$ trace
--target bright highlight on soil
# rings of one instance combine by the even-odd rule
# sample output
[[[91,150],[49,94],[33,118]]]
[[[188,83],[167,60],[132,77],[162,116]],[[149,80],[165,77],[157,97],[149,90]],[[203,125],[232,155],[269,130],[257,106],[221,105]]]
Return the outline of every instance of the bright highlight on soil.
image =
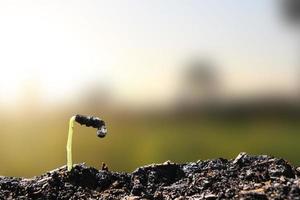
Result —
[[[90,127],[90,126],[97,129],[97,136],[101,138],[105,137],[106,133],[107,135],[107,130],[104,121],[97,117],[91,116],[75,115],[70,118],[69,124],[69,128],[67,144],[66,148],[67,150],[67,168],[70,172],[73,166],[72,159],[72,139],[73,135],[74,123],[75,122],[79,123],[80,125],[84,125],[88,127]]]

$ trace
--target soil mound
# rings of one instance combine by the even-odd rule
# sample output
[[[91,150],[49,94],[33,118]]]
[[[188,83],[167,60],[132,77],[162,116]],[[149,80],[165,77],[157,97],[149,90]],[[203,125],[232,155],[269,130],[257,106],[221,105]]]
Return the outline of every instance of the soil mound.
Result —
[[[285,160],[264,155],[254,156],[241,153],[234,159],[230,160],[219,158],[219,159],[200,161],[182,164],[168,162],[141,167],[130,173],[125,173],[113,172],[105,170],[99,170],[87,166],[83,164],[75,165],[71,172],[67,171],[66,166],[62,167],[30,179],[9,177],[0,177],[0,199],[121,199],[125,200],[148,199],[175,199],[179,200],[188,199],[300,199],[300,170],[292,166]]]

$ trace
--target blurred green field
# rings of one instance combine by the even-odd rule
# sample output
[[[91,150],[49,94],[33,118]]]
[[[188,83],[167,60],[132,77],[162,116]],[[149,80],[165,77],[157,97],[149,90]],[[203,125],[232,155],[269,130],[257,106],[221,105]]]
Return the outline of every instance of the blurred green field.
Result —
[[[296,121],[278,120],[257,120],[236,122],[232,121],[212,120],[192,118],[157,117],[133,116],[120,114],[116,116],[108,116],[104,118],[107,124],[109,132],[106,138],[100,140],[95,134],[95,130],[76,125],[73,140],[73,161],[77,163],[84,162],[97,168],[101,167],[101,162],[105,162],[112,171],[131,171],[139,166],[169,160],[176,162],[187,162],[221,157],[228,158],[234,158],[238,153],[243,151],[253,154],[268,154],[284,158],[296,165],[300,165],[300,161],[298,144],[300,140],[299,130],[300,126]],[[65,148],[67,136],[69,113],[64,114],[59,117],[52,113],[31,118],[22,117],[1,118],[0,135],[0,174],[7,176],[20,176],[31,177],[66,164],[66,152]]]

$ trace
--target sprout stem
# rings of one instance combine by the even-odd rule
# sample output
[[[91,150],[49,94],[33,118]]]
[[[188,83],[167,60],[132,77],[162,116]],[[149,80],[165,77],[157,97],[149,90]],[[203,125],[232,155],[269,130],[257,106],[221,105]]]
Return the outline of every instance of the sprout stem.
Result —
[[[72,159],[72,141],[74,125],[74,122],[76,122],[82,125],[84,125],[88,127],[92,127],[97,129],[97,131],[96,133],[98,137],[102,138],[106,135],[107,131],[106,127],[105,126],[105,122],[99,118],[98,117],[88,116],[79,115],[75,115],[70,118],[69,125],[69,129],[67,143],[66,149],[67,151],[67,170],[70,172],[73,166]]]
[[[67,151],[67,167],[68,171],[72,171],[71,170],[73,166],[72,161],[72,141],[73,131],[75,119],[76,116],[72,116],[70,119],[69,124],[69,129],[67,143],[66,149]]]

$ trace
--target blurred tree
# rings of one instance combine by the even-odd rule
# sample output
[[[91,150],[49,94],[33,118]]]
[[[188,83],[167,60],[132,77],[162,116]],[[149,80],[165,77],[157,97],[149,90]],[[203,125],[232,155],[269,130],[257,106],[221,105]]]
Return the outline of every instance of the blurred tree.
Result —
[[[284,13],[289,21],[294,23],[300,25],[300,1],[298,0],[281,0],[281,1],[283,5]]]
[[[218,99],[219,85],[220,87],[216,69],[212,62],[206,59],[193,59],[187,64],[182,75],[182,85],[180,90],[178,99],[180,103],[180,107],[184,107],[185,110],[190,108],[194,111],[202,108],[212,104]]]
[[[112,90],[111,88],[100,83],[96,82],[91,84],[87,87],[82,89],[81,96],[78,100],[79,100],[80,107],[84,108],[83,109],[83,112],[93,113],[97,113],[97,111],[101,111],[101,113],[106,112],[111,110],[113,101]]]
[[[282,7],[283,13],[285,17],[286,20],[290,23],[297,28],[300,28],[300,0],[281,0]],[[300,66],[297,68],[299,69],[298,71],[300,72]],[[300,32],[299,29],[298,31]],[[299,38],[300,40],[300,37]],[[300,97],[300,94],[299,95]]]
[[[203,98],[207,98],[211,96],[215,91],[217,84],[216,72],[211,62],[204,60],[193,60],[187,67],[185,80],[188,87],[190,89],[194,90],[194,92],[199,92],[201,93]]]

